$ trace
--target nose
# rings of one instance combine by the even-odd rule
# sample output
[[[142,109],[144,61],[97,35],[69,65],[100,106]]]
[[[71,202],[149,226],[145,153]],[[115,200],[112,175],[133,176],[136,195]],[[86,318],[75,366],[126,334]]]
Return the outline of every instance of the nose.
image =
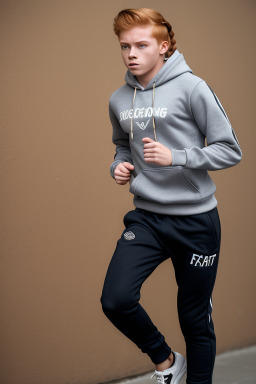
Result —
[[[129,57],[128,55],[129,59],[130,59],[134,57],[137,57],[135,50],[135,48],[131,47],[130,51],[129,52]]]

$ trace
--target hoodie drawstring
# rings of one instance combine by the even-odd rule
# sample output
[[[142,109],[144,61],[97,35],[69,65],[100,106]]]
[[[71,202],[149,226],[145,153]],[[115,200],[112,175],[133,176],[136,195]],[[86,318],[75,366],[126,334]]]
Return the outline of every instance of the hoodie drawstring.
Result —
[[[136,94],[136,89],[137,89],[135,85],[134,95],[133,97],[133,101],[132,112],[133,110],[131,121],[131,137],[133,140],[133,121],[134,107],[135,96]]]
[[[155,124],[154,113],[154,104],[155,88],[155,82],[153,83],[153,87],[152,104],[153,121],[154,134],[155,140],[156,141],[157,141],[156,134]],[[134,106],[136,91],[136,87],[135,85],[133,100],[133,105],[132,107],[133,111],[131,121],[131,130],[130,128],[131,134],[131,139],[133,139],[133,118],[134,110]]]
[[[153,85],[153,90],[152,103],[153,119],[153,123],[154,133],[155,141],[157,141],[155,127],[154,111],[154,103],[155,87],[155,81]]]

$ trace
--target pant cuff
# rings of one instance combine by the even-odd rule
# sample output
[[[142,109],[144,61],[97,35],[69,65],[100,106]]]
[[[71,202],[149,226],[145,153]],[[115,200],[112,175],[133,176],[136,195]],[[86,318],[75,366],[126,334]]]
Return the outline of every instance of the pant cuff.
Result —
[[[164,342],[161,346],[149,352],[147,352],[148,355],[154,364],[158,364],[166,360],[170,355],[172,351],[171,346],[170,348],[166,342]]]

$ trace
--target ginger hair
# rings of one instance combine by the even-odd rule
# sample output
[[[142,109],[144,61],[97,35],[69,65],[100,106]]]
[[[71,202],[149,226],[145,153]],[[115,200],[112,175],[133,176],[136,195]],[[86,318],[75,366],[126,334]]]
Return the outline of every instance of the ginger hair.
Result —
[[[165,57],[170,57],[174,52],[177,48],[173,30],[171,25],[160,13],[153,9],[147,8],[142,8],[136,9],[132,8],[128,8],[120,11],[114,19],[113,26],[114,31],[118,38],[121,31],[123,30],[127,30],[135,26],[145,26],[152,25],[152,35],[157,41],[159,45],[163,41],[168,41],[169,45],[168,51],[165,53]]]

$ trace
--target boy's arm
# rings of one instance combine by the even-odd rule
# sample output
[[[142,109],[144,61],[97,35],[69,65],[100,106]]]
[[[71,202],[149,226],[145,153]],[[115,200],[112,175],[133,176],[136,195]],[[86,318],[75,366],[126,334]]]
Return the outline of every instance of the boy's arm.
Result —
[[[203,148],[195,146],[189,148],[185,148],[181,150],[171,149],[172,155],[172,165],[182,165],[186,168],[203,169],[212,170],[212,171],[231,167],[240,162],[242,158],[242,152],[238,140],[225,112],[217,97],[203,79],[194,89],[191,95],[190,102],[192,114],[200,130],[207,140],[207,146]]]
[[[110,169],[110,173],[113,179],[114,178],[114,172],[115,168],[119,163],[128,162],[132,164],[133,164],[130,148],[129,141],[129,134],[125,133],[122,129],[115,114],[114,114],[109,101],[109,115],[110,119],[113,129],[112,140],[113,142],[116,146],[116,152],[114,156],[114,162],[111,164]]]

